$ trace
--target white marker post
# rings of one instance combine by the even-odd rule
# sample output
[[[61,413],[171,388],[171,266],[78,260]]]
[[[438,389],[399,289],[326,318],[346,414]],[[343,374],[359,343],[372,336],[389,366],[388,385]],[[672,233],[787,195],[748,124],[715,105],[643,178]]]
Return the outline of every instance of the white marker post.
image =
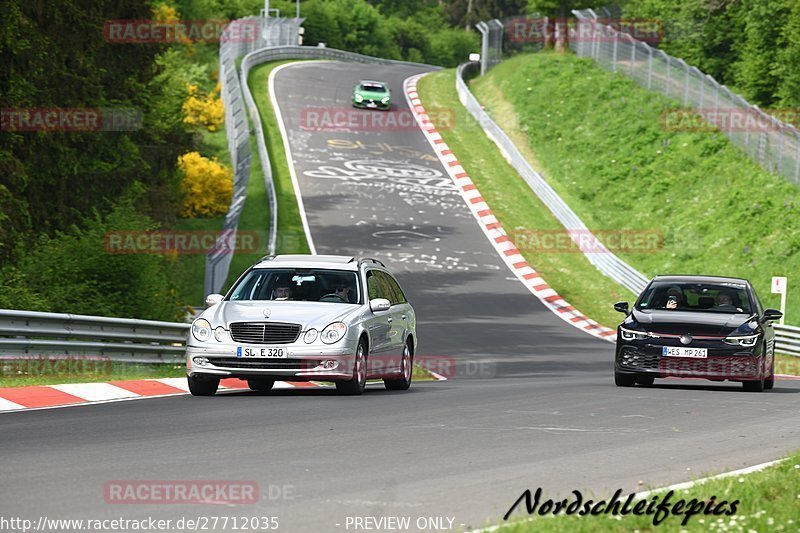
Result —
[[[787,277],[772,277],[772,294],[781,294],[781,303],[780,310],[783,315],[779,321],[780,325],[784,325],[785,313],[786,302],[787,286]]]

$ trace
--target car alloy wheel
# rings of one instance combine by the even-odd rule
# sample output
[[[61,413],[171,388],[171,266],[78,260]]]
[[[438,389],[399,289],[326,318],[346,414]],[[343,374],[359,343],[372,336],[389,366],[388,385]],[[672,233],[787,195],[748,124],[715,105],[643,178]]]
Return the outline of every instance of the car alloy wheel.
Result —
[[[346,381],[336,381],[336,388],[339,393],[347,395],[359,395],[364,392],[367,378],[367,359],[366,346],[364,341],[360,341],[357,348],[353,365],[353,375],[351,379]]]
[[[413,352],[408,342],[404,346],[402,354],[400,377],[397,379],[384,379],[384,385],[387,390],[405,390],[409,389],[412,381],[413,363]]]

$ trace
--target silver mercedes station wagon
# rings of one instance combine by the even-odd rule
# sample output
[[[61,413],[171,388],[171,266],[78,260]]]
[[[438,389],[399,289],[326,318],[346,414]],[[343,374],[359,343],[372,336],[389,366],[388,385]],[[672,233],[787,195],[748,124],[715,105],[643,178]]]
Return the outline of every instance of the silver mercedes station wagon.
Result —
[[[222,378],[237,378],[247,381],[250,390],[269,391],[277,380],[300,381],[334,381],[339,393],[361,395],[368,379],[382,379],[388,390],[407,390],[411,385],[413,358],[416,347],[416,316],[396,279],[382,263],[374,259],[326,255],[280,255],[265,258],[245,271],[225,296],[213,293],[206,300],[208,308],[194,320],[187,344],[187,368],[189,389],[193,395],[214,395]]]

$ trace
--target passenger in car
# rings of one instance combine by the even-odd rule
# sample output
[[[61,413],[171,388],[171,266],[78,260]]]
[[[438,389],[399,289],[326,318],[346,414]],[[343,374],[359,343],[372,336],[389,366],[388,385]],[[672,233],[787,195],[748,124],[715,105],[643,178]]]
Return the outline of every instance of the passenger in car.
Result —
[[[665,306],[666,309],[676,309],[682,306],[683,300],[683,294],[681,290],[676,287],[670,287],[667,292],[667,300]]]

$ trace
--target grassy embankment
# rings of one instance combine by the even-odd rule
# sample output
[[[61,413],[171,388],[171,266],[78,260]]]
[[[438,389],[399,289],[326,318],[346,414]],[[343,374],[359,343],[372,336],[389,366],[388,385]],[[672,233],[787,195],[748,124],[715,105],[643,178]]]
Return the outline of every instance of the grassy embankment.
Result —
[[[764,171],[718,133],[667,132],[661,126],[661,114],[668,100],[641,88],[625,77],[610,74],[575,56],[544,53],[520,56],[504,62],[471,84],[472,90],[532,164],[593,230],[661,236],[658,249],[614,250],[625,260],[648,276],[660,273],[703,273],[746,277],[754,283],[765,306],[779,307],[779,298],[769,292],[771,275],[789,275],[800,267],[800,221],[796,209],[797,187]],[[511,236],[523,236],[517,244],[526,258],[561,295],[590,317],[612,328],[622,317],[610,307],[618,299],[633,299],[634,295],[601,274],[579,252],[531,246],[530,235],[544,234],[562,227],[505,160],[458,101],[453,69],[425,76],[417,86],[427,109],[453,109],[456,127],[439,130]],[[800,375],[800,361],[792,356],[777,355],[776,372]],[[789,295],[787,324],[800,314],[800,299]]]

